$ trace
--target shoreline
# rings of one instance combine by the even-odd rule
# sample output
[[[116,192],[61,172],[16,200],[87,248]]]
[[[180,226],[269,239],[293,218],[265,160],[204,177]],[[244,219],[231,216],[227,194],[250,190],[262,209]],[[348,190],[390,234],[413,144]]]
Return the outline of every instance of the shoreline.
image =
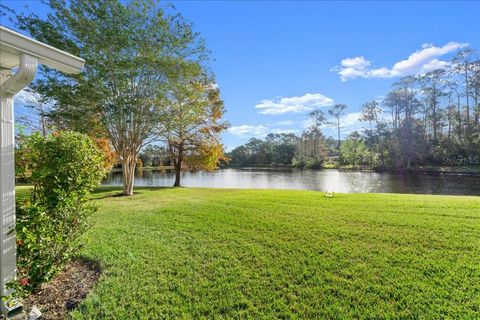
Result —
[[[215,170],[229,169],[246,170],[263,170],[267,171],[288,170],[303,170],[307,171],[336,170],[344,172],[370,172],[381,173],[400,174],[431,175],[457,175],[476,176],[480,176],[480,166],[422,166],[410,169],[411,170],[403,169],[390,169],[388,168],[383,170],[367,166],[361,166],[354,168],[350,166],[336,166],[338,167],[331,166],[318,169],[296,168],[292,166],[265,166],[261,167],[224,167]],[[148,171],[166,171],[173,170],[173,167],[169,166],[159,166],[157,167],[146,167],[138,168],[135,170]],[[109,172],[121,172],[121,168],[114,168]],[[186,171],[198,171],[196,170],[183,170]]]
[[[423,166],[415,168],[409,170],[405,169],[386,169],[382,170],[368,166],[362,166],[355,168],[344,166],[337,167],[324,167],[320,169],[312,169],[289,167],[226,167],[220,169],[235,169],[242,170],[246,169],[255,170],[290,170],[294,169],[299,170],[310,170],[314,171],[329,170],[336,170],[346,172],[352,171],[353,172],[373,172],[380,173],[403,174],[420,174],[429,175],[446,174],[459,175],[480,176],[480,166],[476,167],[456,167],[448,166],[442,167],[430,166],[432,167]]]

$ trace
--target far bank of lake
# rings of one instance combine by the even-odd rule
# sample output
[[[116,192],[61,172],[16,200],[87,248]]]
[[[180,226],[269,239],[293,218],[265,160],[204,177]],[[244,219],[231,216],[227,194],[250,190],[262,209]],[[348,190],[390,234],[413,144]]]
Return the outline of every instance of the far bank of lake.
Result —
[[[459,195],[480,195],[480,174],[466,174],[462,172],[447,172],[437,171],[410,173],[394,173],[386,172],[382,173],[371,171],[358,171],[339,169],[314,170],[265,168],[244,168],[242,169],[222,169],[211,172],[182,172],[182,185],[188,187],[239,188],[266,189],[287,189],[310,190],[349,193],[407,193],[430,194]],[[146,169],[136,171],[135,186],[172,186],[174,179],[174,172],[167,170]],[[122,171],[112,171],[104,181],[103,185],[117,186],[122,184]]]

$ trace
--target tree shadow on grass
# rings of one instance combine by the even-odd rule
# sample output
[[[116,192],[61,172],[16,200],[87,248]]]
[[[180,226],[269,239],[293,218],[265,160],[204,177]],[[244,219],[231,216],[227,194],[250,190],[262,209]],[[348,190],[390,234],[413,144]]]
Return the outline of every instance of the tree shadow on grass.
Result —
[[[133,196],[130,196],[123,195],[121,191],[122,187],[118,186],[102,186],[97,188],[91,192],[92,198],[96,200],[108,198],[119,197],[134,197],[134,196],[144,194],[145,192],[152,191],[165,190],[172,189],[175,187],[156,186],[148,187],[150,186],[142,187],[136,187]]]

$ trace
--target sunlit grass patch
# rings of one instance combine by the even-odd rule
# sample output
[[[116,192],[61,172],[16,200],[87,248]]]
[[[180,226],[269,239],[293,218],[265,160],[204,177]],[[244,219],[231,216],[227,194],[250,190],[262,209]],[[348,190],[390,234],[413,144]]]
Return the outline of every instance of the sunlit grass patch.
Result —
[[[331,199],[318,192],[294,191],[173,188],[138,188],[134,197],[102,197],[116,191],[107,187],[94,195],[101,208],[95,216],[95,227],[89,231],[82,255],[100,262],[104,271],[100,280],[84,303],[73,314],[74,319],[131,319],[294,318],[303,319],[326,318],[330,319],[361,318],[480,318],[480,199],[476,197],[461,197],[385,194],[337,194]]]

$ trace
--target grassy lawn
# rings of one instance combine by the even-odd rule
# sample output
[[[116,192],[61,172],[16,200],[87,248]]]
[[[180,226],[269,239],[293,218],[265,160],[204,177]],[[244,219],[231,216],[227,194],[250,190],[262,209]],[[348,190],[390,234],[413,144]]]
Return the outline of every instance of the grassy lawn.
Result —
[[[290,319],[401,318],[424,319],[459,318],[480,319],[480,197],[464,197],[380,194],[342,194],[327,199],[319,192],[257,190],[137,188],[138,194],[130,198],[108,197],[115,189],[103,189],[94,194],[101,208],[95,217],[95,224],[86,237],[87,244],[82,253],[86,257],[99,260],[104,270],[100,281],[79,309],[73,313],[73,319],[246,319]]]

